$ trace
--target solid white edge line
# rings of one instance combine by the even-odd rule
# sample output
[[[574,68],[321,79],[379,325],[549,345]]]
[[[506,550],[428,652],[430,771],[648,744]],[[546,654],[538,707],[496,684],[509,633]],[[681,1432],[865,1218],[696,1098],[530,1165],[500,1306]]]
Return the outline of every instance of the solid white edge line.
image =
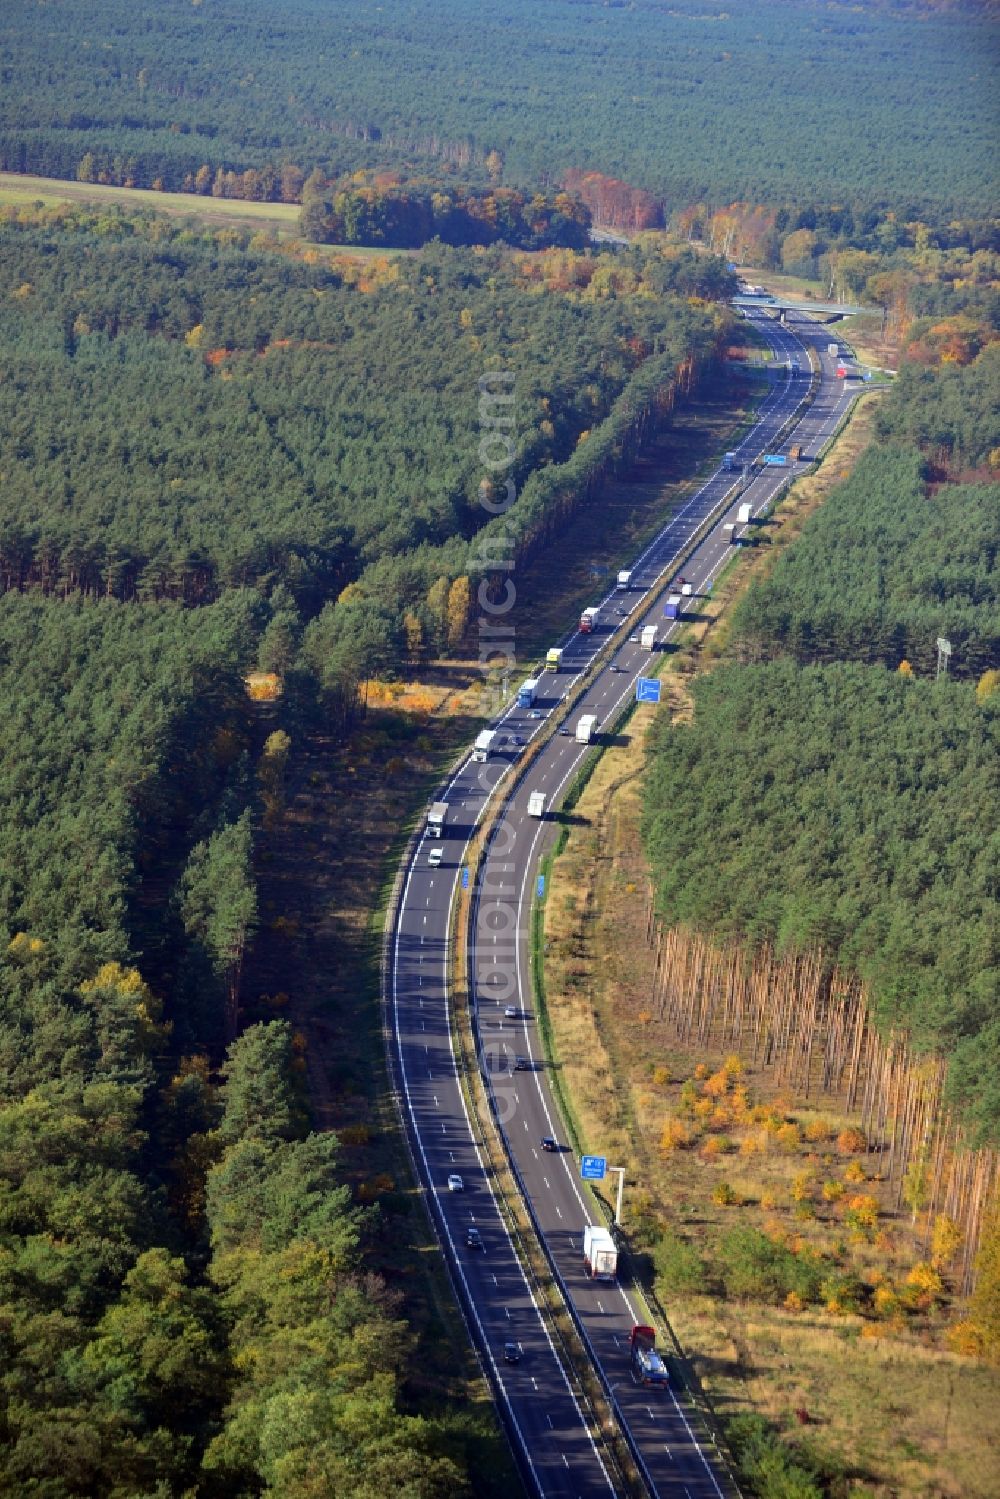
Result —
[[[533,829],[519,895],[515,928],[515,936],[521,938],[517,943],[517,968],[518,990],[522,1017],[526,1008],[526,992],[523,968],[526,949],[530,952],[530,929],[524,924],[527,887],[536,863],[536,847],[547,826],[541,820]],[[672,1388],[670,1392],[675,1407],[720,1499],[724,1499],[721,1488],[704,1451],[694,1434]],[[717,472],[691,499],[683,510],[674,515],[633,566],[634,571],[660,541],[663,535],[704,492],[717,476]],[[555,807],[568,778],[575,772],[590,746],[580,746],[580,753],[572,755],[569,767],[551,794],[550,808]],[[541,1085],[541,1075],[532,1069],[532,1078],[551,1134],[556,1134],[545,1091]],[[561,1163],[580,1207],[583,1218],[587,1221],[587,1209],[578,1188],[574,1172],[570,1170],[566,1155],[561,1153]],[[628,681],[625,690],[614,703],[609,716],[613,719],[626,698],[634,690],[634,677]],[[636,1312],[622,1286],[616,1285],[617,1289],[633,1322],[636,1322]],[[717,563],[713,565],[708,574],[708,580],[712,579],[728,560],[729,553],[724,551]],[[536,1060],[533,1052],[525,1016],[522,1025],[526,1049],[532,1061]],[[478,952],[477,932],[474,926],[472,932],[473,943],[472,966],[475,975]],[[774,491],[761,499],[754,514],[759,514],[774,497]],[[603,607],[618,593],[615,588],[601,602],[599,607]],[[669,638],[680,625],[675,621],[667,629],[665,638]],[[679,554],[689,542],[690,538],[680,544],[675,555]],[[804,350],[805,344],[795,338],[792,347],[798,346]],[[778,404],[781,392],[775,392],[772,407]],[[487,849],[484,876],[489,864],[489,853]],[[763,413],[757,426],[763,425],[764,419]],[[651,1486],[655,1492],[655,1486],[647,1473]],[[791,376],[787,376],[785,386],[790,382]],[[668,571],[668,567],[664,566],[660,573]],[[530,917],[530,897],[527,902]],[[778,488],[782,485],[779,479]]]
[[[409,887],[416,864],[415,857],[410,863],[397,911],[392,971],[396,1047],[405,1097],[429,1189],[435,1200],[438,1215],[480,1336],[481,1342],[498,1387],[502,1391],[509,1415],[539,1492],[546,1492],[539,1475],[527,1440],[514,1411],[512,1397],[505,1383],[485,1331],[445,1214],[439,1201],[440,1193],[430,1169],[410,1092],[399,1013],[399,949],[402,919]],[[469,1137],[501,1227],[553,1358],[611,1493],[615,1493],[610,1477],[560,1361],[496,1200],[491,1180],[484,1168],[480,1151],[473,1132],[457,1069],[451,1025],[449,1019],[448,1034],[455,1084],[466,1120]],[[449,1006],[448,960],[446,953],[442,960],[446,1014]],[[457,870],[448,906],[449,913],[458,883]]]
[[[409,1111],[428,1182],[432,1183],[430,1168],[424,1150],[408,1085],[404,1060],[402,1040],[398,1022],[398,954],[401,920],[405,906],[406,896],[412,876],[415,871],[417,861],[415,856],[408,870],[397,914],[397,921],[394,948],[393,973],[393,992],[394,1012],[396,1016],[396,1047]],[[530,1468],[537,1481],[538,1476],[523,1434],[514,1414],[510,1399],[498,1369],[479,1317],[461,1262],[458,1255],[442,1210],[439,1204],[439,1211],[447,1238],[471,1308],[485,1348],[499,1386],[502,1390],[513,1422]],[[666,524],[632,565],[632,570],[638,569],[671,529],[704,494],[718,477],[721,470],[716,470],[680,510],[670,517]],[[764,400],[758,411],[758,418],[754,426],[741,443],[740,448],[757,432],[764,428],[775,407],[779,404],[782,395],[792,379],[791,373],[787,371],[783,385],[784,389],[774,389]],[[675,1407],[683,1422],[692,1442],[703,1462],[719,1498],[723,1499],[722,1492],[714,1473],[700,1444],[695,1437],[674,1393],[671,1389],[671,1394]],[[539,837],[544,830],[545,824],[540,822],[534,833],[529,850],[529,857],[522,886],[518,909],[518,920],[516,930],[520,925],[520,918],[528,876],[533,866],[532,856]],[[446,784],[443,796],[435,799],[446,799],[453,786],[473,762],[471,750],[469,754],[456,769]],[[846,400],[846,392],[837,394],[831,416],[836,418],[832,426],[839,425],[841,410],[846,410],[859,393],[852,392],[851,399]],[[569,768],[552,795],[554,803],[568,778],[578,766],[589,746],[580,746],[582,753],[573,757]],[[537,1310],[537,1304],[525,1277],[508,1231],[502,1217],[497,1208],[498,1217],[533,1304]],[[478,1147],[473,1136],[463,1093],[458,1081],[457,1068],[455,1069],[455,1079],[469,1131],[470,1139],[482,1169],[482,1163]],[[545,1097],[539,1084],[538,1075],[532,1072],[536,1087],[550,1130],[554,1133],[551,1117]],[[564,1156],[562,1163],[585,1218],[586,1209],[578,1190],[574,1175],[570,1171]],[[800,339],[784,325],[778,325],[789,340],[788,347],[806,350],[805,342]],[[522,969],[524,942],[522,933],[522,939],[518,944],[517,958],[518,980],[520,991],[524,992]],[[497,727],[503,724],[517,708],[516,698],[495,721]],[[490,793],[484,790],[481,804],[474,819],[473,831],[479,824]],[[621,694],[615,703],[612,713],[616,713],[627,694],[631,692],[634,686],[634,678],[630,678],[625,693]],[[713,565],[708,575],[709,580],[713,579],[716,573],[725,563],[729,554],[724,551],[717,564]],[[449,1005],[449,992],[447,966],[447,959],[444,959],[444,989],[446,1012]],[[610,1479],[588,1429],[588,1436],[610,1487]],[[557,1358],[556,1360],[564,1381],[578,1411],[579,1407],[568,1384],[565,1373]],[[570,687],[587,669],[591,662],[586,662],[569,681]],[[618,1287],[630,1315],[635,1319],[635,1312],[623,1290]],[[457,868],[448,907],[450,911],[459,877],[459,869]],[[611,590],[599,604],[602,608],[619,592],[616,588]],[[475,963],[477,951],[476,933],[473,927],[473,976],[475,977]],[[491,1182],[484,1171],[484,1176],[496,1209],[496,1201]],[[449,1045],[452,1055],[453,1068],[455,1065],[454,1046],[449,1023]],[[546,1327],[539,1314],[539,1319],[555,1358],[555,1353]],[[678,546],[675,556],[691,543],[689,537]],[[782,352],[784,346],[779,337],[772,346],[778,352]],[[468,838],[460,851],[460,859],[465,855],[472,837]],[[490,790],[494,790],[495,786],[511,767],[506,765],[501,769],[499,779]],[[640,596],[639,603],[652,592],[655,583]],[[566,645],[581,632],[575,631],[565,638]],[[773,493],[762,500],[760,508],[769,503],[774,496]],[[674,624],[668,628],[665,639],[669,637],[678,626]],[[802,401],[798,402],[789,414],[790,417],[803,403],[804,396]],[[530,1053],[530,1039],[525,1031],[525,1039]],[[660,570],[659,577],[669,570],[665,565]],[[762,323],[771,323],[774,319],[761,319]],[[432,1185],[431,1190],[438,1196],[437,1189]],[[545,675],[545,669],[539,675]],[[597,650],[595,657],[601,653]],[[583,1429],[587,1430],[585,1422]],[[822,376],[822,366],[820,372]]]

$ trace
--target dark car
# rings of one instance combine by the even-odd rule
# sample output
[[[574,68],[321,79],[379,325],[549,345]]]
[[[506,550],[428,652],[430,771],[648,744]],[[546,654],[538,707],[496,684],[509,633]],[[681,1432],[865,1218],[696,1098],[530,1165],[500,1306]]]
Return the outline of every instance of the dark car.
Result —
[[[553,1137],[548,1136],[541,1139],[541,1146],[544,1152],[557,1152],[559,1147],[556,1141]]]
[[[475,1249],[479,1250],[483,1249],[483,1244],[480,1230],[474,1226],[470,1226],[467,1230],[466,1239],[466,1245],[471,1249]]]
[[[505,1363],[510,1364],[516,1364],[520,1362],[521,1356],[521,1349],[519,1344],[512,1341],[507,1341],[503,1347],[503,1358]]]
[[[517,1056],[515,1060],[514,1071],[522,1071],[529,1070],[530,1064],[528,1059],[522,1056]]]

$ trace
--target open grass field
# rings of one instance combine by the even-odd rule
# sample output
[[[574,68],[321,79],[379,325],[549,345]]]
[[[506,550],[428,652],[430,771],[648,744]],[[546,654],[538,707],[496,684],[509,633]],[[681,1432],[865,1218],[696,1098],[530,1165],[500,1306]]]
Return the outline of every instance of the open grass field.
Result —
[[[663,1144],[674,1121],[685,1120],[681,1088],[718,1068],[724,1058],[678,1047],[650,1013],[654,955],[645,938],[649,887],[639,830],[646,730],[656,710],[682,719],[690,707],[686,684],[725,650],[726,616],[749,574],[746,564],[725,574],[701,623],[689,627],[679,651],[664,660],[665,708],[637,708],[615,747],[604,754],[565,821],[565,846],[551,871],[545,914],[545,993],[557,1076],[570,1101],[578,1148],[612,1156],[627,1167],[625,1226],[640,1253],[649,1253],[665,1226],[705,1253],[727,1228],[749,1226],[828,1255],[849,1241],[842,1211],[819,1190],[834,1180],[878,1203],[878,1232],[870,1241],[849,1243],[848,1254],[861,1281],[905,1288],[907,1272],[923,1255],[908,1212],[888,1200],[879,1182],[838,1150],[838,1135],[853,1122],[831,1101],[779,1096],[748,1069],[738,1081],[752,1108],[769,1111],[785,1122],[783,1134],[732,1104],[726,1122],[698,1123],[687,1140]],[[941,1311],[873,1320],[824,1304],[801,1310],[704,1294],[663,1294],[666,1310],[704,1388],[723,1417],[749,1411],[765,1416],[783,1435],[836,1455],[867,1495],[986,1499],[1000,1492],[1000,1465],[985,1441],[1000,1392],[998,1373],[948,1350]],[[870,439],[869,401],[821,469],[798,486],[781,512],[776,554]],[[770,565],[765,554],[748,563],[756,570]],[[734,1200],[718,1200],[724,1182]]]
[[[278,241],[298,238],[297,226],[300,209],[297,204],[259,202],[82,183],[0,172],[0,208],[41,203],[48,208],[67,203],[84,203],[99,207],[113,205],[156,212],[184,219],[192,219],[211,228],[236,228],[273,235]],[[405,253],[400,251],[356,246],[321,245],[313,248],[324,256],[348,254],[368,258]]]

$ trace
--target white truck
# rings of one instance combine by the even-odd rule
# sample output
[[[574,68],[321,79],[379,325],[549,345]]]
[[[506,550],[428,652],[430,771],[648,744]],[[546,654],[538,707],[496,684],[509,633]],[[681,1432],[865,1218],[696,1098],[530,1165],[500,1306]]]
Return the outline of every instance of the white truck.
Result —
[[[560,669],[563,655],[563,649],[558,647],[553,647],[548,649],[546,656],[546,667],[551,670],[557,671]]]
[[[529,794],[528,805],[528,815],[533,817],[540,818],[544,817],[545,811],[546,798],[545,793],[538,791],[534,791]]]
[[[442,838],[448,812],[448,804],[443,800],[432,803],[427,816],[427,831],[429,837]]]
[[[737,518],[737,523],[744,525],[750,523],[752,516],[752,506],[748,503],[743,503],[738,507]]]
[[[617,576],[617,586],[619,590],[627,590],[631,585],[632,574],[630,570],[620,570]]]
[[[617,1248],[609,1231],[604,1227],[587,1224],[584,1228],[583,1257],[588,1274],[594,1279],[614,1282],[616,1278],[617,1268]]]
[[[575,736],[577,742],[586,744],[591,742],[597,726],[597,717],[592,714],[582,715],[577,724]]]
[[[497,730],[482,730],[476,738],[472,757],[474,762],[486,762],[497,736]]]
[[[652,650],[655,648],[657,636],[657,627],[654,625],[644,626],[641,632],[640,641],[641,645],[644,650]]]

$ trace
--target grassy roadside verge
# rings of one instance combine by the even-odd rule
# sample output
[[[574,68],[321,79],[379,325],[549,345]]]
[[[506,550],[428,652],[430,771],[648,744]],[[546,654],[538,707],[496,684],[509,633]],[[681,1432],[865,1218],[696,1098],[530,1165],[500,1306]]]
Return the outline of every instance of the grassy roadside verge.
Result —
[[[640,708],[579,790],[550,874],[544,924],[544,997],[557,1065],[580,1148],[614,1155],[629,1169],[624,1218],[633,1258],[648,1277],[664,1269],[663,1230],[672,1245],[704,1247],[738,1223],[786,1234],[789,1247],[820,1247],[843,1228],[823,1205],[807,1219],[795,1194],[801,1174],[842,1170],[821,1143],[793,1153],[744,1154],[739,1141],[706,1140],[704,1148],[663,1148],[663,1134],[683,1085],[713,1072],[725,1059],[681,1047],[658,1031],[648,1006],[655,955],[645,942],[649,883],[639,833],[645,727],[655,710]],[[997,1492],[984,1457],[983,1436],[996,1393],[996,1374],[911,1336],[867,1324],[828,1303],[803,1313],[791,1307],[729,1302],[709,1284],[708,1289],[674,1289],[663,1298],[696,1379],[724,1418],[751,1415],[780,1433],[792,1458],[818,1453],[825,1476],[823,1492],[895,1495],[985,1496]],[[667,710],[677,721],[690,711],[689,680],[730,650],[730,606],[752,575],[767,570],[829,488],[845,476],[865,441],[873,402],[867,402],[818,471],[799,483],[776,513],[771,543],[747,553],[720,579],[699,620],[686,629],[679,651],[662,665]],[[799,1120],[806,1140],[828,1141],[852,1122],[827,1107],[774,1096],[766,1104]],[[723,1181],[734,1189],[735,1207],[714,1194]],[[902,1237],[906,1224],[888,1223],[890,1235]],[[757,1079],[746,1080],[759,1099]]]

